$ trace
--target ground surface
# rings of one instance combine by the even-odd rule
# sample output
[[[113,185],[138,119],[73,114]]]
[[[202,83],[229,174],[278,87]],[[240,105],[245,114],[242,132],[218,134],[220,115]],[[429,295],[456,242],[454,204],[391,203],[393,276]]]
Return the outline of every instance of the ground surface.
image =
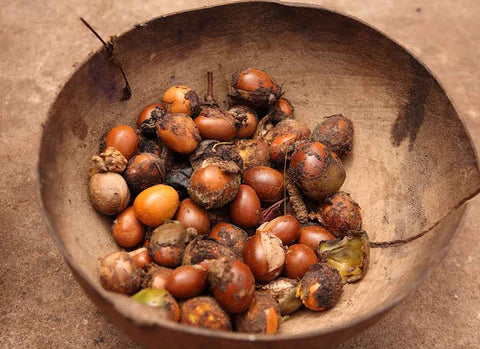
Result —
[[[85,2],[80,0],[62,1],[12,1],[0,0],[0,209],[1,260],[0,265],[0,348],[88,348],[96,346],[106,348],[137,348],[135,344],[108,322],[95,308],[77,284],[45,228],[34,192],[35,170],[42,123],[59,87],[75,68],[98,44],[79,22],[78,17],[83,16],[95,24],[106,37],[128,30],[134,23],[175,11],[216,3],[204,0],[176,1],[105,1]],[[470,131],[478,150],[480,144],[480,28],[480,2],[476,0],[399,1],[387,0],[356,1],[352,0],[307,1],[345,12],[372,24],[411,50],[432,70],[446,88]],[[480,348],[480,265],[478,228],[480,221],[480,197],[471,201],[462,226],[454,238],[448,255],[435,272],[410,298],[398,306],[379,323],[345,343],[341,348]]]

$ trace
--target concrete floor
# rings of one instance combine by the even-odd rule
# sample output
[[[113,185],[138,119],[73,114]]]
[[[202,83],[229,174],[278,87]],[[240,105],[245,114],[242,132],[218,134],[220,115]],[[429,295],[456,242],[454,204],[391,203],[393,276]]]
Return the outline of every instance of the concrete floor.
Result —
[[[217,2],[204,0],[174,1],[97,1],[93,3],[76,0],[68,1],[12,1],[0,0],[0,150],[0,229],[2,258],[0,264],[0,348],[88,348],[96,346],[106,348],[137,348],[136,344],[107,321],[96,309],[77,284],[45,228],[36,200],[34,188],[37,154],[43,122],[60,86],[89,53],[100,45],[77,19],[83,16],[94,24],[105,37],[126,31],[135,23],[170,12],[202,6]],[[308,2],[320,4],[347,13],[374,25],[412,51],[432,70],[446,88],[470,131],[477,148],[480,144],[480,20],[480,2],[476,0],[402,0],[374,0],[361,2],[352,0],[317,0]],[[454,238],[449,253],[430,278],[405,301],[374,326],[348,341],[340,348],[480,348],[480,264],[478,227],[480,222],[480,197],[472,200],[462,225]]]

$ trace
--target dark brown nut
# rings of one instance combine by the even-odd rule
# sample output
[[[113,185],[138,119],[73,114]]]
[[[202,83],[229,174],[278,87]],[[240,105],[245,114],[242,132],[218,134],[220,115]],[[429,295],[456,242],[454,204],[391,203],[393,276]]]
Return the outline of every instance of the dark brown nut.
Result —
[[[175,157],[174,152],[169,149],[165,144],[158,139],[152,139],[144,137],[139,137],[139,146],[138,153],[150,153],[156,155],[165,163],[165,167],[168,173],[170,169],[175,163]]]
[[[281,318],[280,315],[280,309],[275,299],[267,293],[255,291],[255,297],[247,312],[237,315],[235,321],[235,329],[239,332],[255,333],[274,334],[276,333],[279,327]]]
[[[311,249],[308,246],[301,244],[290,245],[286,253],[286,260],[284,272],[285,276],[292,279],[298,279],[304,276],[307,271],[311,265],[318,263],[318,259],[316,253]]]
[[[206,107],[201,110],[200,114],[196,117],[194,121],[203,140],[207,140],[230,141],[235,137],[237,130],[235,126],[235,120],[230,115],[225,113],[218,108],[214,107]]]
[[[220,222],[212,228],[210,233],[210,237],[216,240],[233,251],[237,257],[243,260],[243,250],[248,236],[246,232],[240,228],[230,223]]]
[[[167,290],[163,289],[148,289],[148,288],[140,291],[131,297],[141,303],[158,309],[158,313],[162,315],[163,318],[173,321],[178,322],[180,318],[180,308],[178,304],[172,296]]]
[[[186,229],[179,221],[171,221],[163,224],[154,230],[148,246],[149,254],[156,263],[162,266],[172,268],[180,265],[183,257],[186,246],[192,239],[197,234],[195,229],[190,228]]]
[[[319,225],[309,225],[300,228],[300,234],[298,239],[298,243],[303,244],[309,247],[313,250],[316,250],[320,243],[326,241],[335,240],[335,236],[332,234],[325,228]]]
[[[141,153],[131,158],[124,173],[124,177],[131,191],[132,195],[136,196],[142,191],[154,185],[163,183],[167,174],[166,163],[157,156],[150,153]]]
[[[362,221],[360,210],[360,206],[352,199],[348,193],[344,192],[338,192],[326,199],[321,212],[324,222],[328,230],[329,230],[338,237],[342,237],[348,233],[361,233]]]
[[[231,221],[235,224],[245,229],[257,226],[262,216],[261,203],[255,191],[250,186],[242,184],[239,187],[237,194],[230,204],[229,211]]]
[[[268,283],[257,285],[257,290],[265,292],[269,294],[277,301],[280,311],[281,315],[287,315],[292,313],[299,309],[303,304],[301,300],[296,297],[296,293],[298,282],[297,280],[282,277]]]
[[[181,317],[180,322],[186,325],[214,330],[232,331],[230,319],[227,313],[224,311],[213,297],[195,297],[184,302],[181,306]]]
[[[354,235],[345,236],[343,239],[334,240],[321,243],[317,250],[317,252],[322,262],[326,262],[337,269],[344,283],[351,283],[359,280],[364,277],[367,271],[369,263],[370,248],[368,236],[366,232],[361,232],[359,235],[356,231]]]
[[[246,171],[256,166],[269,166],[270,162],[269,146],[265,141],[261,140],[243,139],[238,139],[240,140],[235,140],[233,149],[240,155],[243,161],[243,170]]]
[[[255,108],[264,108],[275,104],[281,94],[281,89],[267,73],[258,69],[248,68],[237,73],[232,76],[232,81],[231,88],[228,95],[235,102],[242,104],[251,106]]]
[[[146,228],[136,217],[134,211],[133,206],[130,206],[121,213],[114,222],[112,226],[112,233],[115,240],[117,244],[125,248],[131,248],[136,246],[140,244],[143,240],[146,232]]]
[[[120,125],[113,128],[105,135],[100,148],[100,151],[103,152],[106,148],[111,147],[115,148],[123,154],[127,160],[137,153],[138,147],[138,137],[134,129],[129,126],[125,125]]]
[[[300,281],[297,287],[297,291],[296,296],[300,298],[305,306],[310,310],[321,311],[333,307],[338,300],[342,291],[342,280],[337,270],[326,263],[313,264]]]
[[[193,200],[188,198],[181,202],[178,209],[176,214],[175,219],[179,221],[187,228],[191,227],[197,230],[198,234],[203,235],[208,234],[210,230],[211,223],[209,217],[209,213],[203,208],[195,204]]]
[[[126,252],[114,252],[104,257],[100,262],[100,280],[103,287],[107,290],[119,293],[130,295],[134,294],[139,288],[141,281],[140,272],[131,256]]]
[[[293,118],[294,116],[294,109],[291,103],[285,98],[280,98],[269,113],[271,120],[274,124],[276,124],[286,119]]]
[[[162,98],[163,105],[166,107],[168,113],[182,113],[187,115],[191,117],[195,117],[199,113],[200,109],[200,102],[198,96],[190,87],[186,86],[179,85],[175,85],[167,89],[164,94]]]
[[[285,252],[284,247],[280,239],[273,235],[268,233],[257,233],[249,238],[248,239],[244,248],[244,261],[250,268],[255,278],[259,282],[268,282],[278,277],[283,270],[285,263]]]
[[[188,154],[194,151],[201,140],[197,127],[192,119],[188,115],[179,113],[175,114],[167,114],[157,122],[157,131],[160,138],[164,144],[176,153],[184,154]]]
[[[300,225],[298,221],[294,216],[290,215],[284,215],[275,218],[272,220],[261,225],[256,232],[269,233],[279,238],[285,246],[293,244],[298,238],[300,233]]]
[[[178,162],[173,165],[166,178],[165,183],[171,186],[178,192],[180,199],[184,199],[188,197],[188,193],[187,189],[190,178],[193,173],[193,169],[188,162]]]
[[[243,178],[244,183],[253,188],[262,202],[269,203],[273,203],[281,200],[284,196],[284,177],[282,173],[269,167],[263,166],[256,166],[245,172]]]
[[[242,313],[248,309],[253,299],[255,290],[255,280],[249,267],[241,261],[223,258],[220,258],[209,263],[209,274],[208,278],[214,295],[219,304],[228,312],[232,314]]]
[[[236,105],[238,106],[234,106],[225,113],[230,116],[234,119],[236,128],[237,128],[236,134],[236,138],[250,138],[255,132],[257,128],[258,122],[258,118],[256,112],[252,109],[246,106]]]
[[[292,179],[305,195],[314,200],[320,200],[338,191],[345,181],[346,174],[342,163],[338,157],[327,149],[323,144],[316,142],[304,142],[297,147],[291,156],[289,172]]]
[[[353,149],[353,142],[354,130],[352,121],[348,118],[340,114],[339,114],[326,117],[324,121],[316,126],[311,136],[312,140],[325,144],[328,148],[340,157],[348,154]]]
[[[207,285],[207,273],[201,266],[183,265],[176,268],[172,273],[166,282],[165,287],[172,295],[176,299],[185,299],[194,297],[203,292]]]
[[[162,104],[156,103],[152,103],[154,104],[147,105],[142,111],[139,115],[137,122],[137,126],[141,133],[142,137],[150,138],[150,139],[158,137],[156,125],[156,122],[166,114],[166,110]]]
[[[225,171],[219,166],[210,165],[205,167],[196,169],[191,176],[187,190],[190,196],[195,202],[197,204],[207,209],[223,207],[235,198],[239,188],[241,179],[240,174],[230,174]]]
[[[221,244],[216,240],[204,235],[200,235],[191,241],[186,247],[182,262],[183,265],[187,265],[198,264],[206,260],[213,259],[217,259],[222,257],[229,258],[235,258],[233,251]]]

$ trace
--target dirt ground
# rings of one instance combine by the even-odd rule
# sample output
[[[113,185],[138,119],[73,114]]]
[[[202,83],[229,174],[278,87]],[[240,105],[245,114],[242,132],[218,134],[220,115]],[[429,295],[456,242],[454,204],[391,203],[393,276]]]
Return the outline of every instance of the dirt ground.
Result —
[[[175,11],[217,3],[206,0],[172,1],[105,1],[53,1],[0,0],[0,150],[0,229],[2,258],[0,262],[0,348],[134,348],[139,347],[106,320],[96,309],[77,284],[46,230],[35,196],[35,171],[42,124],[60,86],[82,60],[100,45],[77,19],[81,15],[96,25],[105,37],[126,31],[135,23]],[[478,149],[480,145],[480,1],[476,0],[405,0],[401,1],[389,0],[356,1],[352,0],[307,1],[345,12],[371,24],[383,31],[416,54],[436,75],[452,98]],[[462,225],[453,239],[449,253],[430,278],[405,301],[374,326],[346,342],[341,348],[480,348],[480,266],[479,245],[480,201],[478,197],[471,201]]]

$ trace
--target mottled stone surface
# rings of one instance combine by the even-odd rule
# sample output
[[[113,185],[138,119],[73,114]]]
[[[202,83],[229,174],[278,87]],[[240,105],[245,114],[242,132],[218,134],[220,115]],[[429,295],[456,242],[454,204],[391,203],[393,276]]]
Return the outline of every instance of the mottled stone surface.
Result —
[[[92,50],[100,45],[78,20],[80,15],[93,23],[105,37],[124,32],[135,23],[172,12],[220,2],[195,0],[170,2],[160,1],[98,1],[94,3],[77,1],[0,1],[0,157],[2,161],[0,168],[0,232],[2,239],[2,259],[0,263],[0,348],[81,348],[102,347],[133,348],[137,347],[128,337],[106,321],[78,286],[48,233],[42,220],[35,193],[35,170],[42,126],[50,105],[61,85]],[[478,19],[480,4],[477,0],[399,1],[372,0],[367,3],[351,0],[325,1],[305,1],[320,4],[353,15],[383,31],[413,52],[434,72],[452,98],[478,149],[480,142],[480,60],[480,23]],[[480,221],[480,197],[472,200],[462,225],[454,238],[448,255],[430,278],[405,301],[374,326],[348,341],[340,348],[476,348],[480,346],[480,258],[478,252],[480,237],[477,231]]]

